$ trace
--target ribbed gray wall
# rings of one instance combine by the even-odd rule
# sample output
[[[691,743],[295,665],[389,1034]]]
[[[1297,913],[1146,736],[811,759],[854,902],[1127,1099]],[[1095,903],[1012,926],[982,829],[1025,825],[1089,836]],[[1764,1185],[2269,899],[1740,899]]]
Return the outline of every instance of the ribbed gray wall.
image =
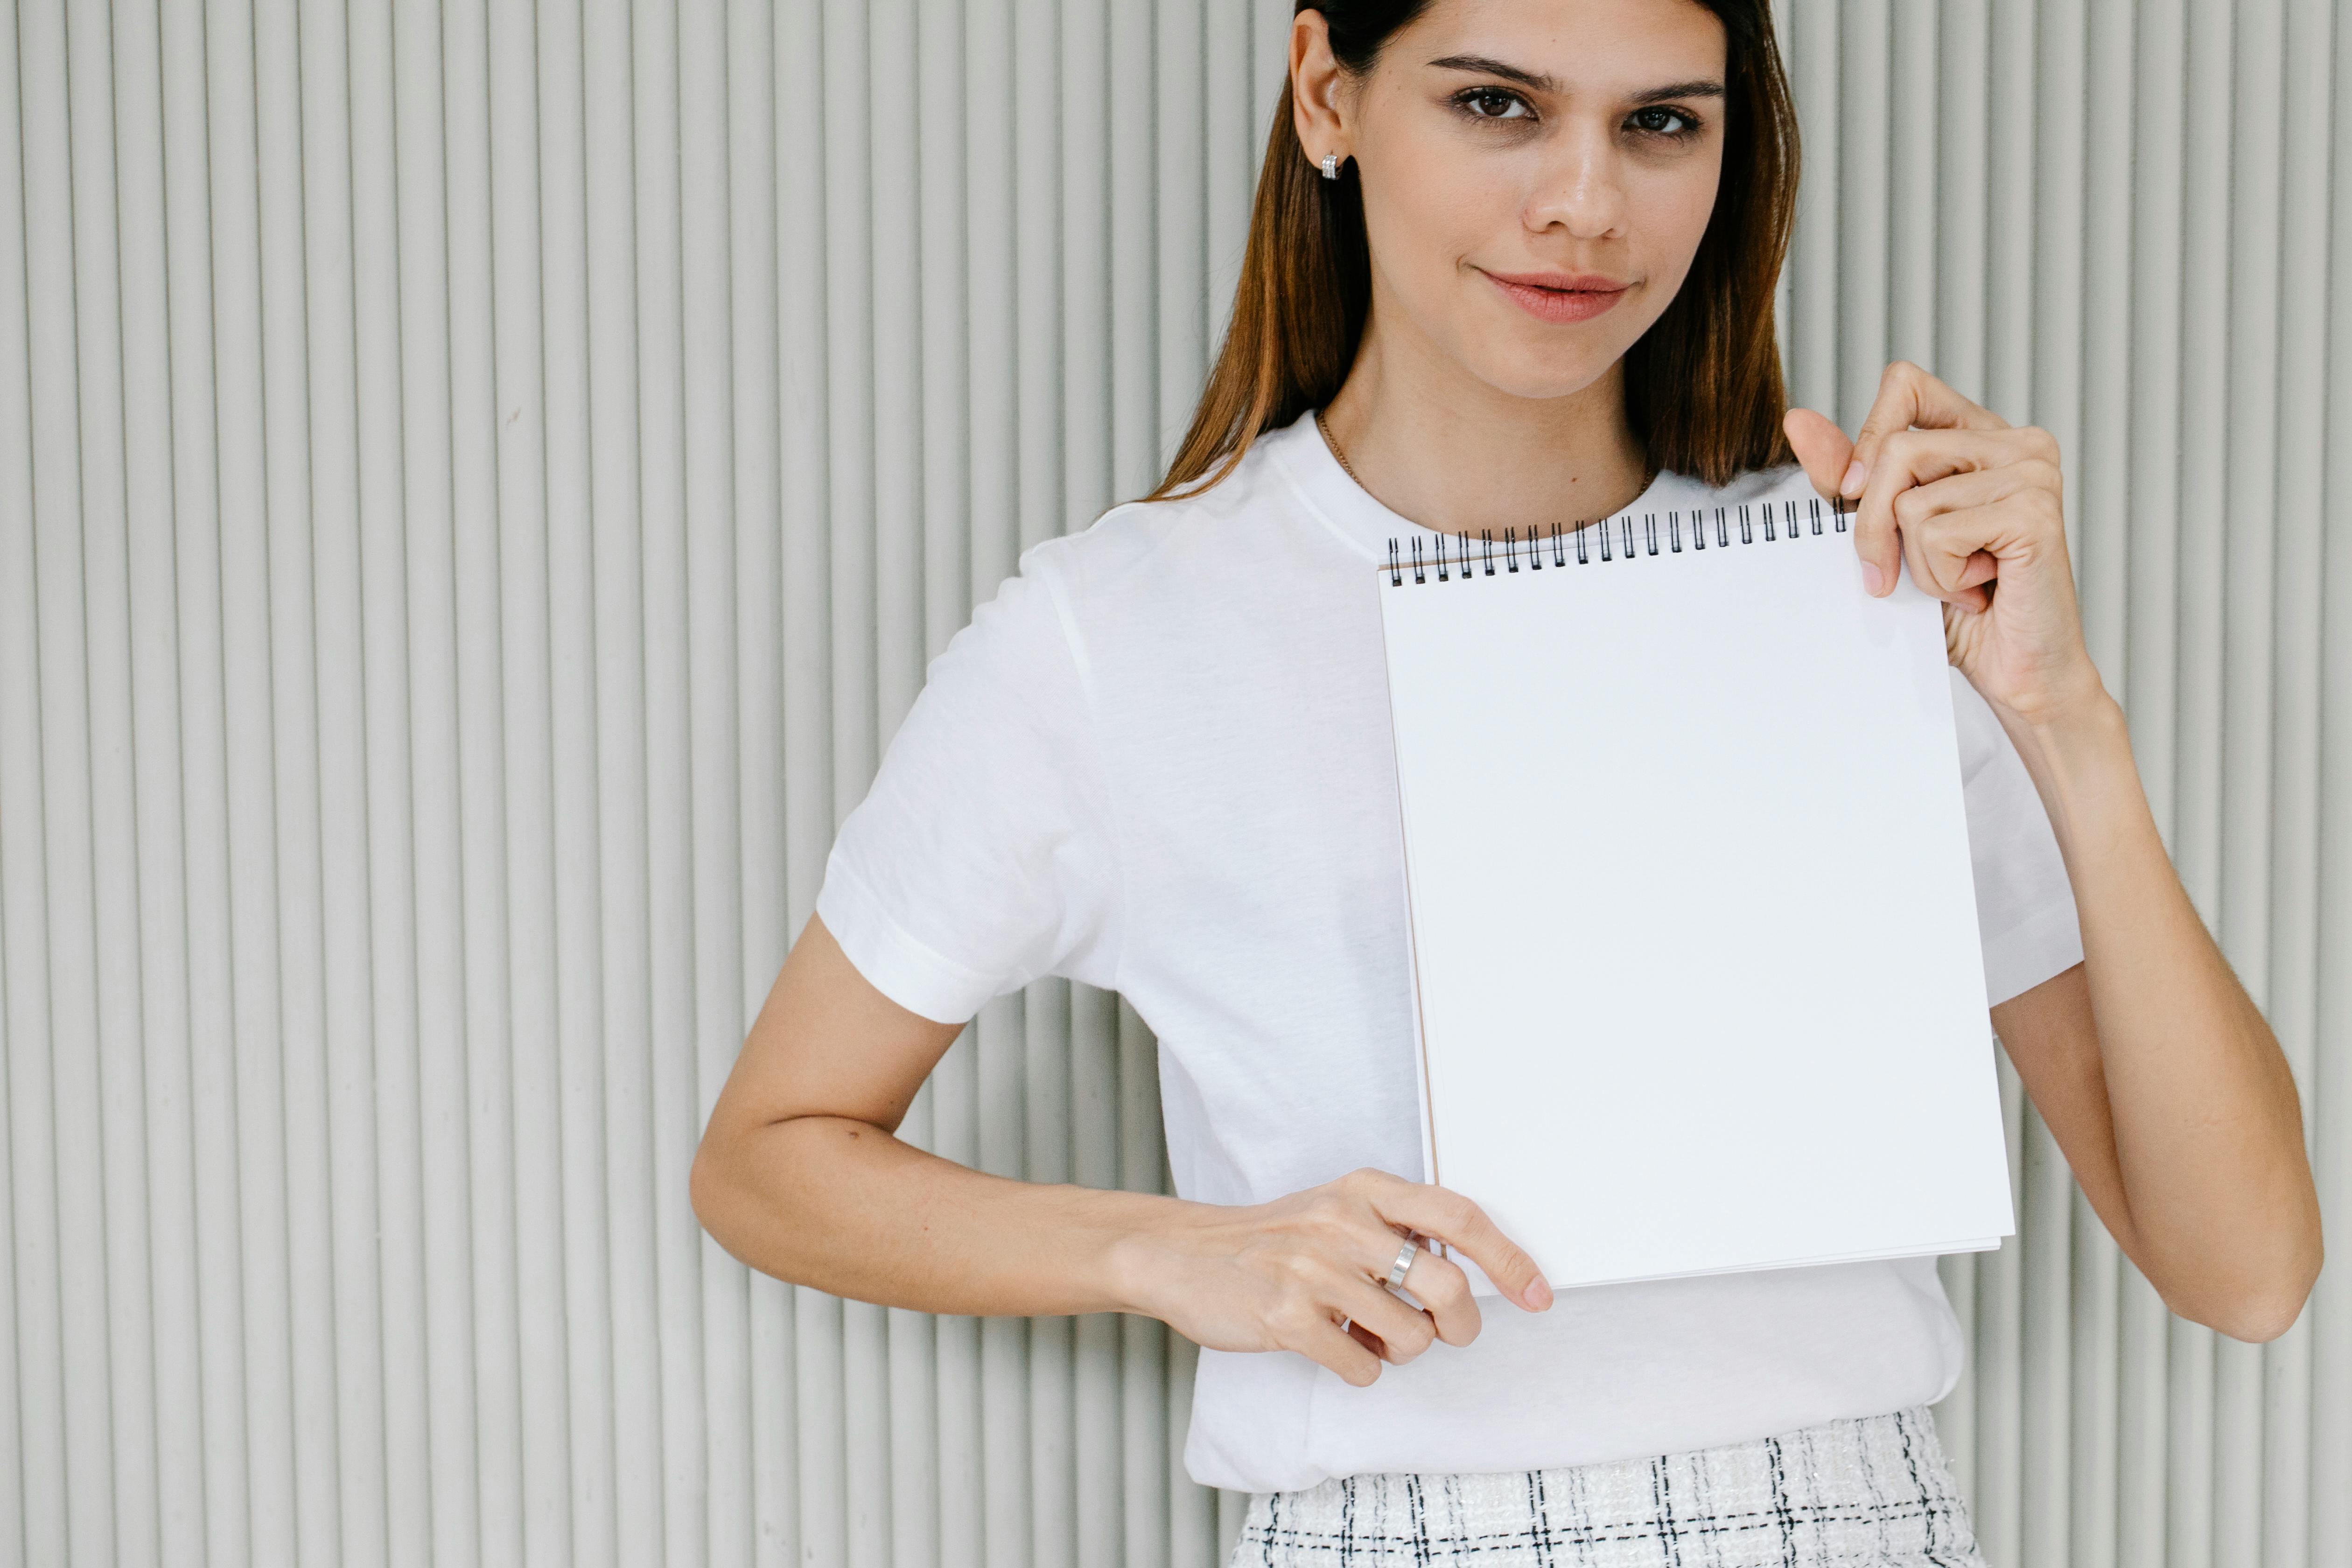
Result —
[[[1189,1347],[1142,1320],[943,1321],[837,1301],[750,1274],[698,1231],[685,1177],[704,1115],[818,883],[824,853],[936,653],[1033,542],[1149,487],[1185,421],[1228,302],[1287,22],[1281,1],[719,0],[16,0],[0,40],[0,1558],[12,1563],[1209,1564],[1239,1509],[1181,1478]],[[1794,395],[1853,426],[1887,357],[1906,356],[2062,442],[2085,618],[2184,879],[2297,1067],[2331,1219],[2352,1215],[2352,547],[2345,532],[2352,366],[2352,39],[2330,0],[1802,3],[1782,17],[1808,141],[1804,206],[1782,310]],[[2021,1237],[1947,1274],[1976,1348],[1941,1419],[2000,1568],[2352,1565],[2352,1287],[2339,1264],[2291,1334],[2255,1349],[2169,1319],[2092,1217],[2010,1078]],[[1054,982],[990,1005],[916,1105],[910,1136],[997,1173],[1150,1188],[1163,1181],[1149,1033],[1113,996]]]

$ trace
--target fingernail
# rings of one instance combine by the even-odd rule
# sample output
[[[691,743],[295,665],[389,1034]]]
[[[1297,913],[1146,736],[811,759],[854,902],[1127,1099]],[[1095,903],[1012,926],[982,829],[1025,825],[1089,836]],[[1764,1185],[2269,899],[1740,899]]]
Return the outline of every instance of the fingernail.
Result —
[[[1851,462],[1841,481],[1840,489],[1842,494],[1850,498],[1859,494],[1864,486],[1867,472],[1865,465],[1858,458]]]
[[[1884,574],[1874,563],[1865,561],[1861,563],[1866,591],[1874,595],[1880,594],[1885,581]]]
[[[1531,1310],[1547,1310],[1553,1300],[1553,1292],[1545,1279],[1538,1273],[1534,1278],[1524,1293],[1524,1299]]]

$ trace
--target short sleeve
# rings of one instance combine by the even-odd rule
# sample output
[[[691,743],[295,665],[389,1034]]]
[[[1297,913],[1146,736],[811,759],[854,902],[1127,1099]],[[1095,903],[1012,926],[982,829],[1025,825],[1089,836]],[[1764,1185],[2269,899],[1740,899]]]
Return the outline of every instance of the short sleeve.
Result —
[[[1052,567],[1036,547],[928,667],[926,682],[887,748],[869,792],[843,822],[828,857],[815,910],[854,965],[886,995],[920,1016],[947,1024],[968,1020],[986,1000],[1052,973],[1109,986],[1118,948],[1119,860],[1098,742]]]
[[[2059,846],[2032,778],[1990,705],[1958,669],[1950,670],[1989,1005],[2006,1001],[2079,963],[2083,954],[2077,912]]]

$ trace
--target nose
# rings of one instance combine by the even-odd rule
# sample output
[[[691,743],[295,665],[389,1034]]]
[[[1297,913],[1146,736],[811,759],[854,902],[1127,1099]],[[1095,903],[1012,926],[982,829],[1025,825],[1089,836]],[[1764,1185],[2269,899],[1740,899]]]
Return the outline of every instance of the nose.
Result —
[[[1606,128],[1580,123],[1568,129],[1549,147],[1523,205],[1523,222],[1529,232],[1539,233],[1558,224],[1577,238],[1605,237],[1624,222],[1627,205],[1618,153]]]

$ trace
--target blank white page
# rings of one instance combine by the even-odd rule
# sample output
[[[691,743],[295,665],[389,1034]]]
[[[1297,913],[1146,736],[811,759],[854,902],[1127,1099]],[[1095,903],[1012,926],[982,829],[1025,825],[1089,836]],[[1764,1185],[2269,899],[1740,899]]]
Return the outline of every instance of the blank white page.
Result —
[[[1865,593],[1851,535],[1801,479],[1770,492],[1771,540],[1754,504],[1745,543],[1739,517],[1664,513],[1648,520],[1612,521],[1612,560],[1545,541],[1538,570],[1525,544],[1472,574],[1378,571],[1402,812],[1429,1177],[1477,1201],[1558,1287],[1990,1247],[2013,1227],[1940,606],[1904,575],[1885,599]]]

